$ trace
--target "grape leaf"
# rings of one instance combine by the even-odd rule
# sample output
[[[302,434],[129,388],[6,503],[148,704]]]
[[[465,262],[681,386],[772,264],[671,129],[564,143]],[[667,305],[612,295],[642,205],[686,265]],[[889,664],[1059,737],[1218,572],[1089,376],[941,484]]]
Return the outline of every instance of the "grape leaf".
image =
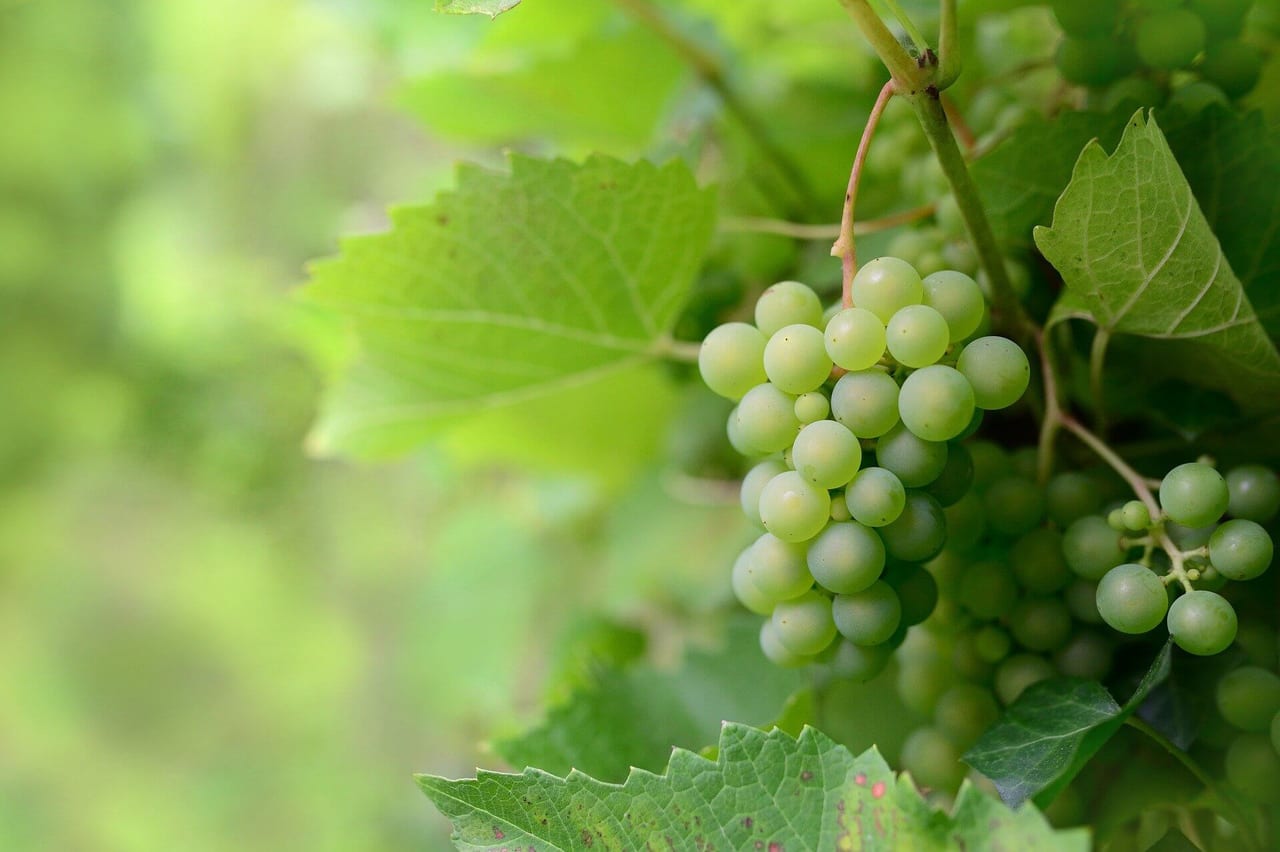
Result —
[[[1001,717],[961,759],[995,782],[1002,799],[1014,808],[1033,797],[1040,806],[1045,808],[1137,709],[1152,690],[1169,676],[1172,644],[1167,641],[1127,702],[1122,707],[1100,683],[1073,678],[1060,678],[1036,683],[1026,689]]]
[[[806,727],[798,739],[776,729],[767,733],[750,726],[728,723],[722,727],[716,761],[676,748],[663,776],[636,768],[621,785],[603,783],[576,771],[561,778],[534,768],[517,775],[479,771],[475,779],[452,781],[433,776],[418,776],[419,785],[436,806],[454,822],[454,845],[466,850],[599,848],[609,850],[666,849],[832,849],[895,850],[994,849],[1087,850],[1089,842],[1086,830],[1054,831],[1040,813],[1030,806],[1014,811],[967,784],[961,788],[952,817],[931,808],[905,776],[897,778],[874,748],[857,757],[816,730]]]
[[[515,7],[522,0],[435,0],[435,11],[452,14],[485,14],[492,18]]]
[[[574,768],[604,780],[622,780],[632,766],[658,771],[665,765],[673,744],[693,749],[712,742],[721,720],[728,716],[754,725],[775,721],[787,700],[806,682],[802,673],[773,666],[759,651],[759,619],[744,617],[731,620],[725,644],[714,652],[690,652],[682,666],[674,671],[643,667],[611,667],[597,673],[596,682],[576,692],[568,702],[551,710],[543,723],[521,735],[493,743],[498,754],[512,766],[532,765],[560,775]]]
[[[1055,206],[1052,228],[1037,227],[1034,234],[1036,245],[1062,276],[1067,287],[1051,314],[1049,325],[1071,317],[1087,319],[1110,333],[1127,333],[1166,342],[1165,360],[1185,366],[1188,380],[1226,390],[1248,410],[1280,399],[1280,356],[1259,322],[1241,285],[1228,264],[1154,118],[1144,120],[1141,111],[1131,119],[1114,154],[1108,157],[1096,141],[1084,148],[1070,182]]]
[[[506,432],[519,437],[526,415],[541,423],[565,394],[576,406],[557,422],[556,444],[597,448],[583,466],[620,447],[655,440],[645,397],[627,390],[639,381],[635,372],[659,357],[711,237],[714,193],[698,188],[684,164],[627,163],[596,156],[581,164],[513,156],[509,174],[468,166],[459,167],[456,190],[440,194],[431,205],[393,210],[391,232],[345,240],[341,257],[316,263],[304,296],[344,317],[355,330],[359,353],[329,397],[311,441],[316,450],[382,455],[403,451],[448,429],[479,422],[499,443]],[[614,435],[612,442],[598,439],[602,430]],[[514,447],[501,445],[494,450],[509,455]],[[594,392],[604,404],[589,408]]]

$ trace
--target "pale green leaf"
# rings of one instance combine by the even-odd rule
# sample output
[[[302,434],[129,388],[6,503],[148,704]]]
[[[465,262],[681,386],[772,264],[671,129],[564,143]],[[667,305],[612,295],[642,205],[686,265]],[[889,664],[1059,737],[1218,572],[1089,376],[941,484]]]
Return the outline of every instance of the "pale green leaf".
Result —
[[[493,18],[519,4],[522,0],[436,0],[435,7],[436,11],[452,14],[484,14]]]
[[[757,850],[950,850],[960,848],[998,850],[1086,850],[1090,844],[1086,830],[1054,831],[1036,809],[1028,806],[1015,811],[967,784],[959,792],[953,816],[931,809],[905,775],[897,778],[874,748],[857,757],[816,730],[806,727],[797,740],[777,728],[767,733],[748,725],[724,724],[715,761],[682,749],[674,750],[664,776],[634,769],[623,784],[607,784],[575,771],[563,778],[532,768],[518,775],[479,772],[475,780],[452,781],[432,776],[419,776],[419,785],[438,808],[455,823],[454,845],[465,850],[532,848],[540,850],[594,849],[613,850],[673,849]]]

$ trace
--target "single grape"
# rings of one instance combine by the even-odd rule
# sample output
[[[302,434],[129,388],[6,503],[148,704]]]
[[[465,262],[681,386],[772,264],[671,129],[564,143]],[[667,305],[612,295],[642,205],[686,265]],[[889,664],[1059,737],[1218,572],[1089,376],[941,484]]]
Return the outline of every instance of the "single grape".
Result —
[[[1117,81],[1108,88],[1102,100],[1103,109],[1109,113],[1126,104],[1149,107],[1162,105],[1165,100],[1165,90],[1157,83],[1145,77],[1130,76]]]
[[[1041,521],[1044,511],[1044,498],[1042,490],[1034,481],[1015,475],[1001,478],[989,486],[983,497],[988,526],[1000,534],[1012,537],[1021,535],[1036,527]]]
[[[882,541],[874,531],[855,521],[830,523],[809,545],[807,553],[807,565],[815,580],[825,589],[840,594],[851,594],[862,591],[878,580],[885,566],[886,553]]]
[[[982,440],[969,443],[968,448],[974,461],[974,489],[983,490],[994,481],[1013,472],[1010,457],[1001,446],[990,441]]]
[[[1251,44],[1235,40],[1225,40],[1210,45],[1199,68],[1200,72],[1205,79],[1216,85],[1229,97],[1235,98],[1244,95],[1253,89],[1261,76],[1263,57],[1260,51]]]
[[[794,653],[782,644],[773,621],[766,618],[761,627],[759,639],[761,648],[766,658],[776,665],[786,668],[798,668],[812,661],[810,657]]]
[[[857,645],[876,645],[887,641],[898,628],[902,615],[900,599],[893,588],[883,581],[877,581],[864,590],[850,595],[837,595],[831,602],[829,609],[837,630],[847,639]]]
[[[861,446],[858,439],[844,426],[835,420],[820,420],[804,426],[796,437],[792,450],[792,461],[796,470],[807,480],[825,489],[839,488],[849,482],[859,470],[862,456]]]
[[[1049,527],[1038,527],[1030,531],[1017,540],[1010,551],[1011,566],[1019,584],[1033,594],[1051,594],[1067,586],[1074,577],[1063,555],[1061,534]]]
[[[1205,46],[1206,34],[1204,22],[1192,12],[1182,9],[1174,9],[1148,15],[1139,21],[1135,33],[1135,46],[1139,57],[1149,67],[1161,70],[1173,70],[1187,66]]]
[[[701,344],[698,356],[699,371],[706,385],[714,392],[729,399],[738,400],[752,388],[766,381],[763,359],[766,339],[754,326],[739,321],[722,325],[712,330]]]
[[[827,418],[830,412],[830,403],[828,397],[820,391],[810,391],[797,396],[794,406],[794,412],[798,421],[803,424],[813,423]]]
[[[893,473],[909,488],[923,487],[936,479],[942,472],[946,464],[949,446],[943,442],[932,442],[920,438],[906,428],[905,424],[899,423],[881,437],[876,446],[876,459],[879,465]]]
[[[923,296],[923,285],[921,277],[909,263],[894,257],[879,257],[859,268],[852,281],[852,295],[854,305],[871,311],[886,325],[895,313],[903,307],[919,304]]]
[[[1028,597],[1018,602],[1009,615],[1009,627],[1015,639],[1027,649],[1041,652],[1054,650],[1063,646],[1071,636],[1072,622],[1069,611],[1060,599],[1053,597]]]
[[[836,644],[836,651],[830,662],[832,672],[835,676],[852,680],[856,682],[865,682],[879,675],[885,668],[892,654],[892,649],[886,644],[871,646],[859,646],[845,640],[839,640]]]
[[[950,332],[945,318],[936,310],[924,304],[913,304],[900,309],[889,320],[886,330],[887,348],[895,360],[906,367],[919,368],[933,364],[945,353],[950,341]]]
[[[771,618],[774,625],[774,631],[780,643],[790,651],[799,655],[814,655],[827,648],[836,637],[836,628],[832,616],[832,602],[825,596],[815,591],[809,591],[798,597],[778,603],[774,609]]]
[[[985,533],[985,514],[980,496],[976,493],[971,491],[955,503],[944,509],[948,534],[948,547],[963,553],[972,550],[982,539]]]
[[[1111,671],[1113,656],[1112,644],[1098,632],[1085,630],[1076,632],[1054,655],[1053,660],[1059,671],[1065,676],[1099,681],[1106,677]]]
[[[901,605],[901,622],[910,627],[925,621],[934,611],[939,599],[938,584],[931,573],[918,565],[910,564],[899,564],[886,574],[886,580],[896,593]]]
[[[916,729],[903,744],[901,752],[901,765],[921,787],[934,789],[953,794],[965,779],[966,769],[960,762],[960,751],[943,733],[935,728],[926,726]]]
[[[1127,531],[1122,507],[1115,507],[1108,512],[1106,516],[1107,523],[1109,527],[1117,532],[1122,533]]]
[[[959,602],[979,619],[992,620],[1004,616],[1014,605],[1018,597],[1018,589],[1013,574],[1006,565],[995,561],[986,560],[973,563],[961,578],[958,594]]]
[[[1096,599],[1098,609],[1104,621],[1113,628],[1123,633],[1140,634],[1150,631],[1160,623],[1169,609],[1168,597],[1164,584],[1158,576],[1145,566],[1134,563],[1126,563],[1111,569],[1102,578],[1098,586]]]
[[[767,483],[761,493],[760,502],[761,520],[768,531],[784,541],[799,542],[810,539],[817,535],[828,522],[830,510],[830,497],[827,490],[813,484],[797,471],[786,471],[776,476]]]
[[[969,560],[951,546],[951,542],[933,559],[923,566],[934,578],[940,590],[950,598],[958,588],[961,577],[968,571]]]
[[[1189,6],[1200,18],[1204,24],[1209,35],[1214,38],[1235,35],[1240,31],[1247,13],[1253,4],[1253,0],[1190,0]]]
[[[737,453],[748,457],[761,454],[754,446],[748,444],[743,436],[741,422],[738,417],[738,409],[736,405],[729,413],[726,423],[726,432],[729,444]]]
[[[993,664],[998,663],[1006,657],[1012,649],[1012,638],[1005,630],[994,624],[986,624],[975,633],[975,650],[984,661]]]
[[[797,597],[810,589],[813,584],[813,578],[807,567],[805,546],[784,541],[769,533],[764,533],[748,549],[750,556],[743,570],[749,577],[753,586],[766,598],[773,602]]]
[[[1046,487],[1046,511],[1050,520],[1064,528],[1079,518],[1099,512],[1102,504],[1102,496],[1094,480],[1085,474],[1077,472],[1065,472],[1054,475],[1049,481]]]
[[[909,662],[902,659],[899,652],[900,666],[895,686],[899,697],[906,707],[923,717],[931,717],[942,694],[958,680],[950,659],[922,662]]]
[[[1069,567],[1079,576],[1087,580],[1099,580],[1110,570],[1123,562],[1126,554],[1120,542],[1120,535],[1108,526],[1102,516],[1090,515],[1074,521],[1066,530],[1063,537],[1063,554]]]
[[[731,587],[736,598],[747,610],[760,615],[770,615],[776,602],[761,592],[757,588],[752,580],[750,568],[752,552],[749,546],[736,558],[731,575]]]
[[[831,507],[830,514],[831,520],[838,522],[849,521],[852,516],[848,509],[845,501],[843,492],[836,492],[831,495]]]
[[[998,704],[990,689],[973,683],[961,683],[953,686],[940,696],[934,711],[934,723],[958,748],[967,749],[993,724],[998,720],[1000,713]]]
[[[1226,779],[1250,800],[1266,804],[1280,804],[1280,757],[1272,747],[1268,737],[1261,734],[1243,734],[1233,741],[1227,751],[1224,762]]]
[[[777,452],[790,446],[799,432],[800,424],[794,413],[794,398],[768,382],[750,389],[743,397],[731,417],[735,423],[739,440],[746,446],[761,454]]]
[[[936,310],[947,322],[950,343],[958,343],[973,334],[981,323],[985,310],[985,303],[981,290],[973,278],[959,271],[944,270],[926,276],[923,280],[923,304]]]
[[[802,324],[820,327],[823,310],[820,301],[814,290],[801,283],[792,281],[784,281],[775,284],[765,290],[755,305],[755,324],[767,340],[783,327],[794,324]]]
[[[1216,104],[1226,107],[1230,106],[1229,100],[1224,92],[1213,84],[1200,79],[1181,86],[1172,93],[1166,105],[1166,111],[1171,112],[1177,111],[1195,117],[1212,105]]]
[[[1141,500],[1131,500],[1124,504],[1121,510],[1123,525],[1127,530],[1136,532],[1145,531],[1151,526],[1151,517],[1147,507]]]
[[[1182,595],[1169,606],[1167,622],[1169,633],[1180,648],[1195,655],[1208,656],[1217,654],[1229,647],[1235,638],[1238,625],[1236,613],[1230,603],[1226,599],[1214,592],[1205,590],[1195,590]]]
[[[1272,519],[1280,510],[1280,481],[1275,472],[1263,465],[1251,464],[1236,467],[1227,472],[1226,478],[1229,494],[1228,513],[1234,517],[1264,523]]]
[[[973,479],[973,462],[968,450],[963,444],[953,443],[948,445],[947,461],[942,471],[934,481],[927,486],[928,492],[933,495],[944,508],[953,505],[970,492]]]
[[[1067,37],[1059,44],[1055,59],[1056,64],[1064,79],[1075,84],[1093,87],[1105,86],[1121,77],[1125,73],[1127,64],[1124,48],[1119,41],[1107,36],[1085,38]]]
[[[1086,624],[1099,624],[1103,623],[1101,615],[1097,609],[1096,598],[1097,584],[1084,579],[1077,579],[1066,588],[1063,594],[1064,600],[1075,619]]]
[[[1052,0],[1051,5],[1055,18],[1065,33],[1077,37],[1108,36],[1115,30],[1118,18],[1118,4],[1111,0]]]
[[[859,471],[845,489],[844,498],[849,511],[854,519],[865,526],[882,527],[896,519],[901,514],[906,501],[906,493],[901,481],[892,472],[879,467],[868,467]]]
[[[1055,677],[1057,673],[1053,665],[1046,659],[1037,655],[1024,653],[1011,656],[1002,662],[997,668],[995,676],[995,691],[1001,702],[1006,706],[1012,704],[1027,688],[1035,683]]]
[[[1006,338],[995,336],[986,336],[973,341],[966,345],[959,356],[956,366],[973,387],[977,406],[982,409],[993,410],[1005,408],[1017,401],[1025,391],[1029,383],[1030,368],[1027,356],[1017,344]]]
[[[1172,542],[1180,549],[1185,551],[1198,549],[1207,545],[1216,525],[1195,528],[1183,526],[1174,522],[1170,521],[1165,523],[1165,530]]]
[[[1209,538],[1209,556],[1214,568],[1228,579],[1242,581],[1253,579],[1265,572],[1271,563],[1273,554],[1273,542],[1266,530],[1253,520],[1234,519],[1221,524]]]
[[[1277,630],[1265,621],[1254,619],[1241,620],[1238,628],[1235,643],[1245,654],[1246,660],[1253,665],[1273,670],[1280,664],[1280,646],[1277,642]]]
[[[1178,524],[1190,527],[1205,527],[1217,521],[1227,509],[1229,502],[1229,491],[1224,478],[1212,467],[1206,464],[1196,462],[1179,465],[1168,472],[1162,481],[1159,490],[1160,505],[1169,517]]]
[[[831,405],[833,417],[860,438],[874,438],[885,434],[897,424],[899,419],[898,406],[899,386],[892,377],[882,371],[873,369],[859,372],[850,372],[840,378],[832,390]]]
[[[827,353],[835,364],[849,371],[859,371],[869,369],[881,360],[886,350],[886,331],[884,323],[872,312],[862,308],[855,307],[842,310],[827,323],[824,338]]]
[[[783,391],[792,394],[800,394],[817,390],[831,374],[832,363],[826,352],[822,332],[810,325],[794,324],[783,327],[771,336],[765,348],[763,358],[764,368],[770,382]]]
[[[963,375],[953,368],[936,364],[918,369],[906,378],[901,387],[898,404],[901,421],[915,435],[927,441],[942,442],[957,437],[968,425],[975,410],[973,389]]]
[[[895,559],[912,562],[927,562],[939,553],[946,542],[946,524],[942,509],[934,498],[922,492],[908,492],[903,510],[899,517],[881,529],[880,534],[889,556]]]
[[[1215,695],[1217,707],[1224,719],[1240,730],[1252,732],[1265,732],[1269,730],[1272,719],[1280,710],[1280,676],[1260,667],[1247,665],[1236,668],[1227,673],[1219,680]]]
[[[760,496],[766,484],[775,476],[784,472],[788,469],[782,461],[775,459],[766,459],[753,467],[744,477],[740,491],[740,503],[746,517],[754,523],[761,524],[759,505]]]

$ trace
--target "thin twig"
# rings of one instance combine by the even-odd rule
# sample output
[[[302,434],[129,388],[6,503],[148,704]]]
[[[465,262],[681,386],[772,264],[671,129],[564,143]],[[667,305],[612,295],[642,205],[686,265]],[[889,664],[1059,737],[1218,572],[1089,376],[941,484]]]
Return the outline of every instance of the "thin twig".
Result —
[[[850,176],[843,207],[840,233],[831,250],[831,254],[842,259],[842,301],[845,308],[852,307],[852,283],[857,264],[854,234],[854,219],[857,193],[863,168],[872,138],[880,118],[896,89],[894,81],[890,80],[882,88],[871,111],[861,137]]]
[[[726,232],[749,233],[764,233],[807,240],[824,240],[838,238],[841,232],[841,224],[804,224],[763,217],[729,217],[719,221],[720,230]],[[937,205],[927,204],[874,219],[854,222],[855,237],[879,232],[921,220],[933,215]]]
[[[1037,328],[1034,335],[1041,363],[1042,381],[1045,404],[1039,437],[1037,453],[1037,479],[1042,486],[1047,483],[1052,473],[1055,441],[1061,422],[1061,405],[1058,394],[1056,375],[1053,365],[1051,347],[1043,330]]]
[[[929,49],[929,44],[919,29],[902,8],[896,0],[881,0],[882,3],[897,20],[914,45],[918,53],[924,55]]]

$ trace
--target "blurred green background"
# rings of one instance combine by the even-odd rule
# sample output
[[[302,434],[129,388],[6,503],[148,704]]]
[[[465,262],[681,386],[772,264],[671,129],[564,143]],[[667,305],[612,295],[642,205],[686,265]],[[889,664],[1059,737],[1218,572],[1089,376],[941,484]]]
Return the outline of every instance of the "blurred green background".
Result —
[[[0,850],[431,849],[447,844],[448,827],[413,786],[413,771],[460,775],[496,763],[483,752],[486,736],[533,720],[549,687],[552,650],[590,609],[637,622],[726,599],[728,555],[743,534],[731,508],[674,506],[656,472],[604,502],[597,483],[455,464],[427,452],[393,465],[365,466],[307,458],[303,445],[338,334],[294,297],[308,259],[335,252],[338,234],[382,228],[386,204],[423,199],[447,180],[457,152],[396,106],[404,80],[444,66],[489,33],[487,21],[433,16],[429,4],[328,0],[0,0]]]

